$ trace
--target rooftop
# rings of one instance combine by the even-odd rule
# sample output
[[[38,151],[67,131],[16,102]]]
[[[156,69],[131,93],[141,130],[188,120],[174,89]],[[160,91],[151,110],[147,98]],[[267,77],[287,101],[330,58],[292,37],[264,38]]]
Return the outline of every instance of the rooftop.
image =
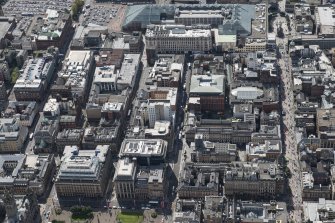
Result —
[[[224,76],[222,75],[192,75],[191,80],[190,89],[190,93],[203,94],[223,94],[225,93]]]
[[[125,139],[121,145],[120,154],[121,157],[126,156],[164,156],[166,152],[167,148],[167,142],[163,140],[159,139]]]
[[[58,175],[57,174],[56,182],[59,181],[77,180],[84,181],[99,181],[101,177],[101,172],[104,165],[107,154],[109,150],[109,145],[103,146],[97,146],[95,150],[79,150],[77,146],[66,146],[64,149],[63,155],[61,159],[61,164]]]

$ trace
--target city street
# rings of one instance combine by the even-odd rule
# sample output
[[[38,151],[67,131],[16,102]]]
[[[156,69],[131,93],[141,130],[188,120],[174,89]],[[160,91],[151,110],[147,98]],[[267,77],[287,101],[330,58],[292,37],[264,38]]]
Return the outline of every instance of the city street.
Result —
[[[295,104],[293,92],[293,88],[291,73],[291,59],[287,53],[288,37],[285,35],[285,37],[276,39],[278,46],[283,46],[279,51],[281,56],[278,62],[281,70],[282,87],[281,89],[282,107],[283,127],[285,132],[285,136],[284,138],[286,151],[285,152],[285,157],[287,161],[287,166],[292,174],[292,177],[288,181],[288,185],[291,190],[291,194],[287,194],[290,200],[292,198],[292,203],[287,206],[292,206],[290,212],[289,221],[293,220],[295,222],[301,222],[302,193],[301,182],[301,175],[300,171],[295,170],[300,167],[299,158],[299,153],[297,149],[297,144],[295,136],[295,119],[294,121]],[[287,33],[288,30],[287,23],[280,21],[284,18],[279,16],[275,18],[274,24],[281,22],[284,33]],[[278,31],[275,27],[274,32]]]

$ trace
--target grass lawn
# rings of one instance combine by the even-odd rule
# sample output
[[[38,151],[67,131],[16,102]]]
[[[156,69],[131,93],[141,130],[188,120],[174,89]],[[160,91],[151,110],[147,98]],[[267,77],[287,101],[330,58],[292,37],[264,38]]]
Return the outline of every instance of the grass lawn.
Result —
[[[121,221],[121,223],[141,223],[143,220],[143,216],[142,214],[134,213],[119,213],[117,217],[117,220]]]

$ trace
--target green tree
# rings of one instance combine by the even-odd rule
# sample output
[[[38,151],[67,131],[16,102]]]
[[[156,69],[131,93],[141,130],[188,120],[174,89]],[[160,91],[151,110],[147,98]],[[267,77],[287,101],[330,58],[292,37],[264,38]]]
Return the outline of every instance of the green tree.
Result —
[[[84,5],[84,1],[82,0],[75,0],[72,5],[71,7],[72,15],[73,19],[77,19],[78,17],[78,15]]]
[[[14,84],[15,84],[17,79],[18,79],[19,75],[19,71],[18,67],[16,67],[12,70],[11,75],[11,83]]]

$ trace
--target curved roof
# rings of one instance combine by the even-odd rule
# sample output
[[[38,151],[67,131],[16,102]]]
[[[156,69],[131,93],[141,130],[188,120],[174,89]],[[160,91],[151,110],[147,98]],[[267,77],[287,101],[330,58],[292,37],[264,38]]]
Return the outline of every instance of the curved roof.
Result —
[[[239,99],[250,99],[252,100],[257,98],[263,95],[264,94],[263,90],[256,87],[238,87],[234,89],[231,92],[232,95],[235,96]]]

